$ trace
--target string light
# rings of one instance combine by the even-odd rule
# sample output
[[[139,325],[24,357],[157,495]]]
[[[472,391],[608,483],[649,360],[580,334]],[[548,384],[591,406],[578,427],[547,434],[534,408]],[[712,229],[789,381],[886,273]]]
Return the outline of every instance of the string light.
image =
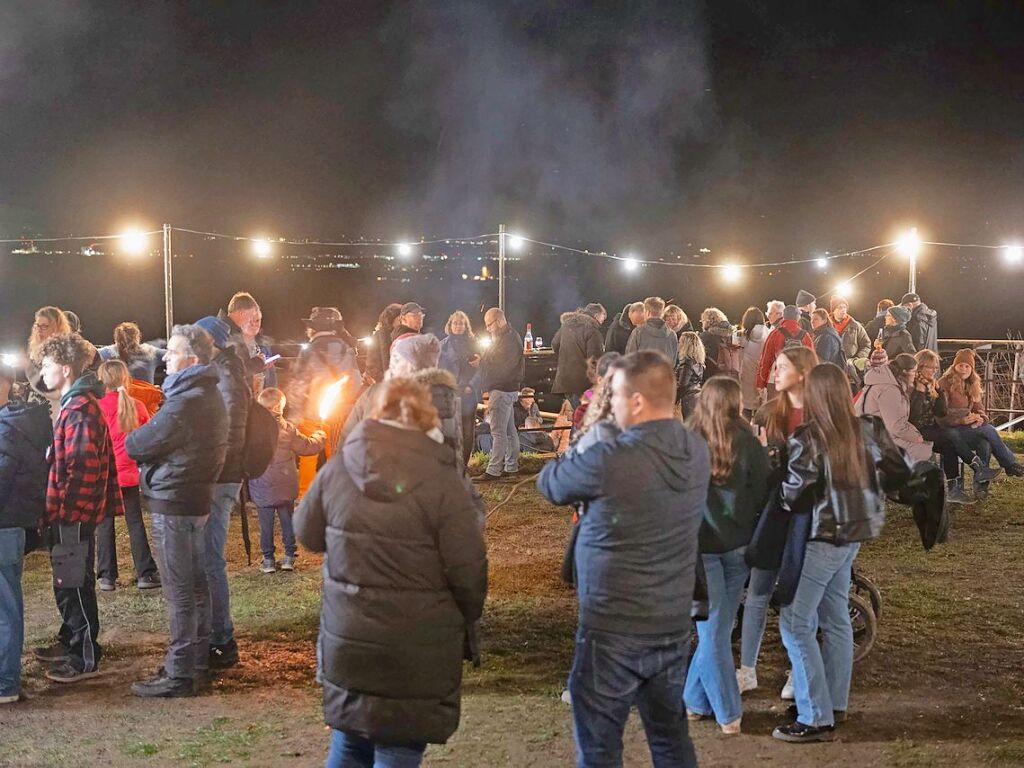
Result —
[[[640,263],[634,256],[628,256],[622,261],[623,269],[628,272],[634,272],[638,270]]]
[[[507,235],[507,244],[512,250],[518,251],[522,249],[525,244],[525,241],[523,237],[516,235]]]
[[[252,248],[255,255],[261,258],[266,258],[270,256],[272,252],[272,245],[270,239],[254,238],[252,241]]]
[[[1021,264],[1024,260],[1024,247],[1017,245],[1009,245],[1004,248],[1004,258],[1009,264],[1016,265]]]
[[[122,251],[131,255],[141,255],[146,251],[148,244],[148,234],[139,229],[135,228],[124,231],[119,237],[119,244]]]
[[[821,269],[825,269],[828,265],[828,260],[822,257],[817,259],[816,262],[817,267]]]
[[[734,264],[726,264],[721,267],[721,273],[723,278],[726,282],[733,283],[738,282],[742,274],[742,272],[739,266]]]
[[[912,259],[916,258],[920,251],[922,243],[915,226],[899,237],[896,243],[898,249],[901,254],[906,257]]]
[[[407,257],[411,256],[413,250],[411,244],[403,242],[398,244],[396,248],[397,253],[401,257]]]

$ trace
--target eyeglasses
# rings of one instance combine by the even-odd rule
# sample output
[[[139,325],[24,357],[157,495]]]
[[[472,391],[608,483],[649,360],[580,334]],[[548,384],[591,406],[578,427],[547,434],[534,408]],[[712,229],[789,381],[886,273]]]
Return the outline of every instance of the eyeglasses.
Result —
[[[42,324],[37,322],[33,324],[34,328],[38,330],[43,331],[49,330],[52,324],[48,323]]]

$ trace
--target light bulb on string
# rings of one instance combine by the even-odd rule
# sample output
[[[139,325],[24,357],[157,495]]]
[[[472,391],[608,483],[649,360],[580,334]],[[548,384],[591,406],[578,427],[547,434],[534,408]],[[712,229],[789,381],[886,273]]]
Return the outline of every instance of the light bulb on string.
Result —
[[[640,263],[634,256],[627,256],[622,262],[624,271],[630,272],[634,272],[639,269]]]
[[[408,257],[412,255],[413,251],[412,245],[408,243],[399,243],[396,249],[397,252],[400,257]]]
[[[921,246],[921,240],[915,226],[899,237],[896,243],[898,251],[905,257],[913,259],[919,254]]]
[[[119,243],[121,250],[131,255],[141,255],[147,250],[148,244],[148,235],[140,229],[136,228],[132,228],[119,235]]]
[[[255,255],[260,258],[266,258],[270,256],[272,252],[271,240],[264,238],[254,238],[252,241],[252,250]]]
[[[734,283],[738,282],[742,274],[741,268],[735,264],[726,264],[721,267],[721,273],[724,280],[729,283]]]
[[[1020,245],[1008,245],[1003,249],[1004,253],[1004,258],[1009,264],[1018,265],[1024,262],[1024,248]]]

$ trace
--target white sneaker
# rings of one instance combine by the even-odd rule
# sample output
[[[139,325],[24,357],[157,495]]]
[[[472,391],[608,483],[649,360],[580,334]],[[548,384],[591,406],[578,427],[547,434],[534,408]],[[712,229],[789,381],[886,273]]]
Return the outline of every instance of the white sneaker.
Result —
[[[792,670],[787,671],[787,678],[780,695],[783,700],[795,700],[795,695],[792,674]]]
[[[571,692],[567,689],[561,693],[560,700],[564,703],[570,705],[572,704]]]
[[[741,694],[756,689],[758,685],[755,667],[749,667],[741,666],[736,672],[737,683]]]

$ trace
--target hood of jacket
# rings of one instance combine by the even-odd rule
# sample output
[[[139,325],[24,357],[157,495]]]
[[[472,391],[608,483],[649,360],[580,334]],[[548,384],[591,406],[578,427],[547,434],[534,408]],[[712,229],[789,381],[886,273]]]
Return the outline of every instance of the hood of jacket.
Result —
[[[661,419],[639,423],[622,432],[617,439],[623,443],[631,443],[643,445],[649,453],[650,465],[673,491],[679,492],[688,489],[693,483],[695,475],[692,468],[692,463],[696,457],[704,456],[706,462],[707,448],[703,439],[674,419]]]
[[[928,323],[934,322],[938,312],[922,302],[912,310],[912,319],[923,320]]]
[[[622,310],[617,316],[617,322],[620,327],[631,332],[636,327],[629,318],[629,309],[632,305],[631,303],[627,303]]]
[[[438,464],[455,464],[455,455],[450,448],[419,431],[392,426],[373,419],[367,419],[359,424],[345,441],[342,451],[344,465],[356,487],[364,494],[375,501],[392,502],[436,478]]]
[[[582,331],[589,328],[597,331],[600,327],[595,319],[584,313],[580,312],[569,312],[563,314],[561,317],[562,328],[567,330]]]
[[[163,384],[162,388],[166,396],[169,397],[189,389],[196,384],[199,379],[212,379],[215,385],[219,377],[214,364],[194,364],[177,373],[167,376]]]
[[[746,346],[747,342],[757,344],[765,341],[770,333],[770,329],[765,325],[758,324],[751,331],[749,340],[741,329],[735,331],[733,335],[733,343],[742,346]]]
[[[0,439],[5,445],[21,444],[21,440],[15,440],[13,433],[44,454],[53,439],[53,427],[47,403],[37,403],[10,401],[0,409],[0,435],[5,436]]]
[[[676,334],[668,327],[662,318],[648,318],[640,328],[654,336],[660,336],[667,338]]]
[[[80,395],[92,394],[97,398],[102,398],[106,391],[104,386],[97,377],[94,371],[86,371],[74,382],[68,392],[62,396],[60,402],[62,407],[66,406],[71,399]]]
[[[889,386],[898,387],[898,383],[893,372],[888,365],[879,366],[868,368],[864,375],[864,386]]]
[[[726,321],[717,321],[708,328],[706,332],[717,336],[729,341],[731,341],[733,333],[733,327]]]
[[[411,378],[418,382],[430,387],[437,385],[446,386],[455,389],[457,385],[457,381],[453,374],[446,370],[434,367],[420,370],[413,373]]]

